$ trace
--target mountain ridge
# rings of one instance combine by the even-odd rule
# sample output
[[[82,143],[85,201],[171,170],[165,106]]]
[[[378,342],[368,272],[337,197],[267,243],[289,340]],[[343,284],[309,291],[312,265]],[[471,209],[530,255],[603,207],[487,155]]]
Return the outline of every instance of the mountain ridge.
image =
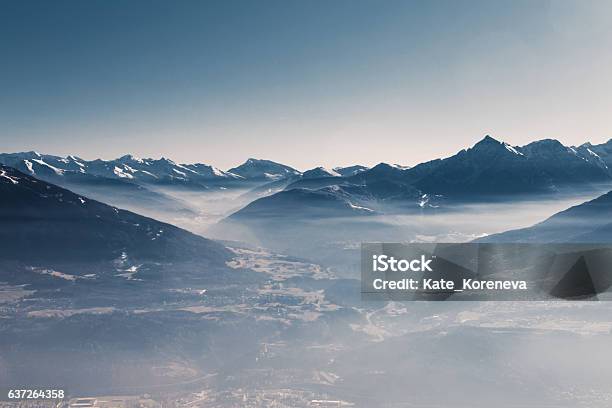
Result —
[[[77,259],[91,261],[97,259],[109,262],[127,252],[132,258],[164,261],[197,259],[206,263],[217,264],[229,258],[230,253],[222,245],[169,224],[101,203],[63,188],[30,176],[10,167],[0,165],[0,193],[3,198],[0,202],[0,216],[3,226],[0,232],[0,240],[3,244],[0,250],[0,258],[29,261],[51,259],[65,261]]]
[[[508,198],[517,199],[522,196],[528,197],[537,194],[555,194],[565,189],[587,189],[603,183],[612,183],[612,173],[602,158],[595,160],[593,154],[582,148],[588,156],[583,157],[579,148],[567,147],[553,139],[545,139],[532,142],[524,146],[513,146],[487,135],[472,146],[446,158],[433,160],[408,168],[381,163],[369,169],[347,177],[327,176],[306,179],[302,177],[277,186],[282,192],[294,189],[304,189],[314,191],[325,188],[326,196],[337,194],[336,200],[345,200],[351,204],[369,208],[376,208],[378,204],[395,206],[405,210],[420,210],[428,208],[439,208],[441,202],[476,202]],[[276,192],[270,191],[271,195],[259,199],[256,205],[262,213],[276,214]],[[299,213],[299,207],[303,204],[304,214],[311,213],[314,201],[321,202],[321,197],[304,192],[300,195],[306,200],[312,198],[313,202],[295,203],[297,207],[292,213]]]

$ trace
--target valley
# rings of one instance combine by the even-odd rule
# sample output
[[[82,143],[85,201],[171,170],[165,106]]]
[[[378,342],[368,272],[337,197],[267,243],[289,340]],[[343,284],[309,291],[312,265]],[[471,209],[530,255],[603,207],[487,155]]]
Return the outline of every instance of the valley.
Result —
[[[123,405],[222,407],[424,406],[442,402],[461,407],[488,406],[502,395],[511,404],[607,407],[612,393],[606,381],[612,356],[607,349],[612,331],[609,302],[379,302],[360,299],[359,250],[360,242],[460,242],[497,239],[495,234],[542,223],[527,237],[563,236],[565,227],[611,241],[604,219],[610,215],[606,183],[594,169],[584,173],[592,184],[570,184],[553,191],[522,192],[507,197],[508,190],[469,200],[448,190],[423,190],[423,173],[442,166],[437,162],[412,167],[382,166],[300,172],[251,159],[242,168],[210,172],[213,182],[203,176],[204,167],[166,163],[169,175],[154,179],[127,161],[154,168],[161,163],[125,156],[118,172],[111,165],[39,155],[41,161],[61,170],[42,175],[44,165],[30,159],[35,175],[2,166],[0,216],[2,221],[0,267],[0,383],[13,388],[26,384],[67,389],[66,408],[79,399],[123,401]],[[515,148],[486,139],[477,150],[485,164],[502,152],[519,158],[532,153],[533,147]],[[100,190],[88,180],[72,191],[73,182],[64,180],[82,173],[79,168],[105,180]],[[131,188],[129,212],[117,206],[114,192],[125,188]],[[147,207],[142,201],[153,194],[166,200]],[[585,363],[604,371],[604,375],[581,371]],[[500,170],[484,167],[480,177],[490,177]],[[98,189],[94,199],[83,192],[87,189]],[[513,240],[515,231],[499,235]],[[440,386],[448,392],[440,397]]]

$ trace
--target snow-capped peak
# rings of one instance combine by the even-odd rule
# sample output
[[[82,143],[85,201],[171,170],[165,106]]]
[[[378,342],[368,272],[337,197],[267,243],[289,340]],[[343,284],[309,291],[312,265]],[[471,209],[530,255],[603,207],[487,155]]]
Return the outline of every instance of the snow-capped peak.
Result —
[[[127,154],[117,159],[117,161],[121,161],[121,162],[125,161],[132,162],[140,163],[140,164],[144,163],[144,160],[143,159],[133,155],[129,154]]]
[[[318,167],[315,169],[325,173],[326,173],[330,176],[338,177],[341,176],[339,173],[332,169],[329,169],[325,167],[321,166],[319,167]]]
[[[302,174],[303,179],[304,178],[312,178],[333,177],[341,177],[341,174],[333,170],[328,169],[324,167],[316,167],[316,168],[306,171]]]

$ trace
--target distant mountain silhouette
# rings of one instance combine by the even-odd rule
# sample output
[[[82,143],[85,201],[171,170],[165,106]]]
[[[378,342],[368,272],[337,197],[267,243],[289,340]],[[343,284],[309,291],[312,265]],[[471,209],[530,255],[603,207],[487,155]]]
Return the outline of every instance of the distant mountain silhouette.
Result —
[[[239,166],[233,168],[228,171],[229,173],[237,175],[246,179],[257,180],[276,180],[301,174],[299,171],[288,166],[268,160],[264,160],[249,158],[246,162]]]
[[[280,192],[272,196],[259,199],[251,203],[231,216],[231,220],[251,219],[282,218],[286,217],[296,218],[340,217],[345,216],[368,215],[373,214],[373,210],[351,202],[350,195],[336,187],[313,190],[296,188]]]
[[[612,183],[612,175],[605,162],[584,146],[580,148],[566,147],[556,140],[547,139],[534,142],[522,147],[513,146],[486,136],[471,148],[465,149],[450,157],[426,162],[410,168],[382,163],[372,168],[343,177],[324,171],[321,167],[260,190],[267,196],[253,205],[259,209],[258,213],[276,214],[280,217],[284,217],[286,194],[280,195],[279,190],[305,189],[313,191],[325,188],[325,196],[336,195],[335,200],[345,200],[355,205],[371,208],[387,204],[407,209],[437,208],[441,202],[473,202],[510,199],[537,194],[548,194],[575,189],[587,189],[601,183]],[[309,201],[304,203],[295,200],[290,213],[311,212],[318,201],[312,199],[312,194],[301,192],[300,196]],[[321,203],[322,207],[316,212],[323,215],[326,204]],[[242,215],[254,214],[248,206]]]
[[[514,147],[487,136],[472,147],[442,161],[430,163],[430,171],[425,170],[414,186],[426,193],[460,197],[466,197],[519,194],[557,191],[562,186],[580,183],[594,183],[611,180],[610,172],[597,164],[587,161],[574,149],[566,147],[555,140],[543,140],[534,142],[522,147]],[[415,172],[419,170],[417,165],[412,171]]]
[[[332,170],[344,177],[347,177],[355,175],[364,171],[367,171],[369,168],[365,166],[359,165],[352,165],[354,166],[342,167],[336,167]]]
[[[342,175],[334,170],[323,168],[325,167],[318,167],[313,169],[306,171],[302,174],[302,178],[313,178],[334,177],[341,177]]]

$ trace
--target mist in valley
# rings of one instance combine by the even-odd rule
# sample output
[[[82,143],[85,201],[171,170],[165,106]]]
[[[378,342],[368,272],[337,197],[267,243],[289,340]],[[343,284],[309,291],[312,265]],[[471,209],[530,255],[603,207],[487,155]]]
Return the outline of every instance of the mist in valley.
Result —
[[[217,239],[235,241],[263,247],[278,252],[311,260],[333,269],[338,276],[349,278],[359,278],[359,251],[362,242],[467,242],[496,233],[530,226],[545,220],[553,214],[592,199],[600,195],[602,191],[590,191],[582,194],[516,198],[484,203],[450,204],[438,207],[408,208],[386,204],[378,204],[379,211],[373,215],[354,217],[315,217],[307,213],[299,217],[286,218],[281,214],[272,218],[237,219],[225,217],[205,229],[205,235]],[[225,208],[231,206],[229,201]]]
[[[205,268],[194,263],[143,263],[128,257],[98,268],[111,269],[108,282],[89,278],[91,265],[56,265],[57,270],[24,270],[45,277],[44,284],[25,287],[18,281],[3,285],[2,313],[19,318],[1,320],[0,381],[6,384],[64,385],[73,395],[148,394],[159,400],[167,398],[194,406],[243,406],[244,401],[284,402],[286,407],[309,407],[312,400],[340,401],[357,407],[438,406],[478,407],[499,406],[609,406],[612,390],[606,379],[612,376],[612,354],[607,346],[612,338],[612,305],[606,302],[374,302],[361,300],[359,281],[360,242],[466,242],[490,233],[530,226],[565,208],[592,199],[594,195],[416,209],[412,211],[387,207],[387,213],[361,217],[314,219],[307,214],[301,219],[269,219],[238,223],[229,216],[252,200],[247,190],[196,191],[162,188],[154,190],[190,211],[173,212],[172,207],[149,208],[133,201],[133,210],[211,238],[222,239],[235,257],[223,267]]]

